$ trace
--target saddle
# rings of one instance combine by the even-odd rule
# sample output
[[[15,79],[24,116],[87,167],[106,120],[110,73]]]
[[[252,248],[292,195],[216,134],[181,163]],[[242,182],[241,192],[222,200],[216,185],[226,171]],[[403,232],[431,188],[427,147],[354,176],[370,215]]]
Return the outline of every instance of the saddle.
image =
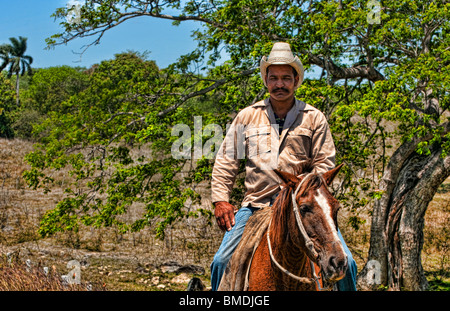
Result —
[[[227,265],[218,288],[219,291],[244,291],[248,290],[248,277],[253,255],[257,248],[269,224],[272,214],[272,207],[266,207],[256,211],[253,214],[248,220],[241,239],[237,247]]]

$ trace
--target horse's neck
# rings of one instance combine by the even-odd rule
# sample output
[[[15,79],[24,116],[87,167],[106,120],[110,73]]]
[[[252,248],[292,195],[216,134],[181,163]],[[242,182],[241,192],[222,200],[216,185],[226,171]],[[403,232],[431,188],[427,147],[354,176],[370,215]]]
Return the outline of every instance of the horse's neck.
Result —
[[[275,258],[279,264],[293,274],[301,277],[305,277],[309,278],[312,277],[312,272],[309,258],[307,256],[304,248],[299,247],[290,239],[289,234],[283,237],[277,236],[271,237],[272,251]],[[277,267],[274,267],[273,274],[278,283],[280,283],[284,290],[298,290],[298,286],[309,286],[305,284],[299,284],[299,282],[286,274]],[[270,228],[271,233],[276,228]]]
[[[278,240],[275,236],[274,242],[271,238],[272,250],[274,255],[281,264],[290,271],[293,272],[301,267],[303,267],[305,263],[309,262],[309,258],[308,258],[304,249],[299,247],[292,242],[291,238],[288,236],[284,238],[279,237]]]

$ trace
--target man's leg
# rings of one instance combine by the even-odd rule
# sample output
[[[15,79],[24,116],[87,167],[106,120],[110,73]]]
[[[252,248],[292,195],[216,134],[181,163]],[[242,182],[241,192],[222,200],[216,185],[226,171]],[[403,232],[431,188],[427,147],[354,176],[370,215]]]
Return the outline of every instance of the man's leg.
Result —
[[[353,258],[351,253],[343,239],[343,238],[340,231],[338,229],[338,235],[340,239],[347,257],[348,262],[348,266],[345,277],[339,281],[337,283],[337,287],[339,291],[356,291],[356,284],[357,268],[355,260]]]
[[[216,291],[218,287],[227,264],[240,241],[247,221],[256,209],[251,207],[241,207],[235,216],[235,224],[230,231],[225,232],[222,242],[217,252],[214,257],[213,261],[211,265],[211,283],[212,291]]]

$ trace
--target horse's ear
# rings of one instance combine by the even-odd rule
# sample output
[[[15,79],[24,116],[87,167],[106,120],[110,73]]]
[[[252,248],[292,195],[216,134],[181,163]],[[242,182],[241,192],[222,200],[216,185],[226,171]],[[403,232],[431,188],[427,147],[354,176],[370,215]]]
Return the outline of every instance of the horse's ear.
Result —
[[[300,182],[300,179],[299,179],[294,175],[287,172],[280,171],[276,169],[274,169],[275,173],[280,177],[287,186],[293,187]]]
[[[333,169],[328,171],[322,175],[327,185],[329,186],[332,182],[337,174],[344,164],[345,163],[342,163]]]

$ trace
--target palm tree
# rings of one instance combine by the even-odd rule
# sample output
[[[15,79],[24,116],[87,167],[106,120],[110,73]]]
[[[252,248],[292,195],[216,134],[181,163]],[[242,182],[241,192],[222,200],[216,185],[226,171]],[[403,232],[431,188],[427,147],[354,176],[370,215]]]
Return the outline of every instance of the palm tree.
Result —
[[[8,65],[10,61],[9,54],[9,45],[5,44],[1,45],[0,46],[0,59],[2,62],[0,65],[0,73]]]
[[[2,59],[2,63],[0,65],[0,71],[7,67],[9,64],[8,75],[9,79],[14,73],[16,76],[16,92],[17,96],[16,101],[19,106],[19,76],[23,76],[27,71],[30,75],[32,72],[31,65],[33,61],[32,57],[25,54],[27,47],[27,38],[19,36],[19,38],[9,38],[12,44],[5,44],[0,46],[0,59]]]

